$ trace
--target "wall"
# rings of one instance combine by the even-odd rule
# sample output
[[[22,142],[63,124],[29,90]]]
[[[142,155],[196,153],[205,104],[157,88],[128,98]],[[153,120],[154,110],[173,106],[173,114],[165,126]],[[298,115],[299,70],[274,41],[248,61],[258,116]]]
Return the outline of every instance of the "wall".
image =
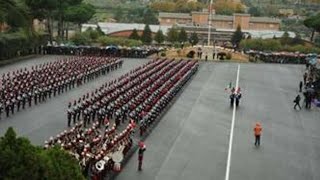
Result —
[[[193,13],[192,16],[192,23],[196,25],[204,25],[208,24],[208,13]]]
[[[280,25],[277,23],[271,23],[255,22],[253,23],[249,23],[249,26],[251,30],[278,30],[280,29]]]
[[[249,29],[249,27],[250,15],[246,15],[246,14],[243,15],[237,14],[234,15],[233,29],[235,29],[239,26],[237,25],[240,25],[241,29]]]

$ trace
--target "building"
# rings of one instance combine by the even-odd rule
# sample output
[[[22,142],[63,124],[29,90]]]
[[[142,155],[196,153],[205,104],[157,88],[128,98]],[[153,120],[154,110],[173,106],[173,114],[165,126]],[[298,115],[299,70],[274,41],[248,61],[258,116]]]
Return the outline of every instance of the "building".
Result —
[[[126,23],[107,23],[101,22],[97,24],[82,24],[82,31],[86,31],[90,27],[94,29],[99,25],[103,32],[109,36],[118,37],[129,37],[133,30],[136,29],[140,35],[141,35],[146,24]],[[208,26],[197,26],[182,24],[175,25],[179,28],[184,28],[189,36],[194,32],[196,32],[200,41],[199,40],[199,44],[206,44],[208,35]],[[277,38],[282,37],[284,31],[266,30],[241,30],[246,36],[250,35],[253,38],[261,38],[263,39],[277,37]],[[225,29],[211,28],[211,36],[212,40],[211,45],[213,41],[218,43],[222,43],[230,41],[232,36],[234,32],[234,29]],[[150,29],[154,35],[159,29],[166,35],[168,31],[172,26],[170,25],[150,25]],[[288,32],[290,37],[295,37],[295,33],[292,32]]]
[[[110,36],[117,37],[129,37],[134,29],[136,29],[137,30],[139,35],[141,35],[145,27],[145,24],[133,23],[111,23],[99,22],[98,24],[82,24],[82,31],[86,31],[89,27],[96,29],[98,25],[105,34]],[[153,34],[155,34],[158,30],[162,30],[162,31],[165,35],[167,32],[172,26],[162,25],[164,26],[156,25],[149,25],[150,28]]]
[[[218,29],[235,29],[239,24],[243,30],[269,30],[278,31],[280,28],[280,20],[275,18],[263,17],[253,17],[249,14],[241,14],[237,13],[232,16],[218,15],[213,11],[211,19],[212,27]],[[209,17],[209,11],[205,10],[201,12],[181,13],[167,13],[159,12],[159,19],[160,25],[168,25],[170,26],[180,24],[189,25],[200,27],[204,27],[208,25]]]
[[[231,16],[221,15],[217,15],[213,9],[211,16],[211,40],[210,45],[214,42],[219,42],[223,43],[231,40],[232,35],[236,28],[240,26],[242,30],[246,35],[250,35],[252,38],[257,37],[261,38],[270,37],[282,35],[284,33],[279,31],[280,27],[280,20],[275,18],[261,17],[253,17],[249,14],[244,14],[236,13]],[[205,9],[199,12],[183,13],[171,13],[159,12],[159,21],[161,26],[176,26],[185,29],[189,35],[193,32],[197,33],[200,40],[200,43],[205,44],[207,43],[209,18],[209,11]]]

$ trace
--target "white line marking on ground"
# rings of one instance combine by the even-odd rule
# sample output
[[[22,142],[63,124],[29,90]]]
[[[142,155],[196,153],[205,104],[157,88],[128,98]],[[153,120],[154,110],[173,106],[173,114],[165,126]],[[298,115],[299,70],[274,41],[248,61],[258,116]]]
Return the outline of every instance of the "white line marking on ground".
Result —
[[[229,180],[230,167],[231,159],[232,148],[233,136],[235,120],[236,107],[235,102],[235,100],[233,106],[233,111],[231,127],[229,142],[229,146],[228,153],[226,169],[225,180]],[[240,65],[238,65],[237,75],[236,84],[235,90],[237,90],[239,86],[239,77],[240,69]]]

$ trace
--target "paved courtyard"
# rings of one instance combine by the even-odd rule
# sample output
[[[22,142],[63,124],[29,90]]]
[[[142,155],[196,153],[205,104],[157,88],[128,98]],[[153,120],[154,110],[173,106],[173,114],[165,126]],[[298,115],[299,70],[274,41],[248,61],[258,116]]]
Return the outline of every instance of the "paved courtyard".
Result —
[[[302,77],[304,66],[294,65],[262,64],[240,64],[239,79],[239,85],[242,89],[243,97],[234,117],[235,122],[230,165],[230,180],[320,180],[320,130],[320,113],[318,109],[295,111],[292,102],[298,91],[298,83]],[[233,117],[232,110],[229,106],[229,95],[225,90],[230,81],[235,85],[237,77],[238,63],[215,63],[202,63],[196,75],[146,140],[147,149],[144,160],[143,171],[137,173],[137,153],[132,157],[116,179],[121,180],[210,180],[225,180],[231,123]],[[0,119],[0,135],[3,135],[8,126],[13,126],[19,135],[29,137],[34,144],[41,144],[45,140],[66,128],[66,106],[68,102],[98,87],[104,82],[111,80],[121,75],[147,61],[148,60],[125,59],[122,69],[114,71],[82,86],[71,90],[42,104],[22,111],[12,117]],[[6,71],[47,61],[55,60],[55,56],[46,56],[6,66],[0,68],[0,74]],[[262,144],[261,148],[255,148],[253,144],[253,127],[256,121],[261,122],[263,127]]]

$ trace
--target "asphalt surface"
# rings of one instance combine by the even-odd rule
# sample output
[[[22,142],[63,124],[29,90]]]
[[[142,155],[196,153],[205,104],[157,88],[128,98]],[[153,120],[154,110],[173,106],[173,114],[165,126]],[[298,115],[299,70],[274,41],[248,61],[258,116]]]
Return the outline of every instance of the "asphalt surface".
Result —
[[[264,64],[240,64],[239,84],[242,90],[243,96],[239,107],[236,112],[232,153],[230,167],[230,180],[320,180],[320,134],[318,128],[320,124],[320,109],[294,111],[292,102],[298,91],[298,83],[301,79],[304,66],[294,65]],[[229,106],[229,94],[225,89],[231,80],[235,86],[238,63],[215,63],[209,62],[201,64],[199,71],[161,120],[146,140],[147,150],[145,154],[142,173],[137,171],[137,153],[132,157],[117,177],[118,180],[173,180],[177,179],[190,180],[223,180],[225,176],[228,152],[230,131],[232,116],[232,110]],[[34,144],[41,144],[51,136],[55,135],[66,128],[66,106],[69,101],[95,89],[105,82],[115,78],[142,64],[148,60],[125,59],[122,69],[114,71],[82,86],[71,90],[42,104],[22,111],[12,117],[0,119],[0,135],[3,135],[8,126],[13,126],[19,135],[29,137]],[[52,61],[57,57],[47,56],[10,65],[0,68],[0,74],[6,71],[47,61]],[[253,127],[256,121],[261,122],[263,129],[261,148],[254,147]]]
[[[293,100],[298,92],[298,82],[302,76],[303,66],[293,65],[259,64],[241,64],[239,84],[243,92],[243,97],[239,107],[236,112],[232,153],[230,167],[230,180],[320,180],[320,173],[318,169],[320,165],[320,133],[318,129],[320,125],[319,110],[314,108],[310,111],[304,109],[300,111],[293,110]],[[235,85],[238,64],[224,63],[203,63],[197,74],[176,102],[167,113],[145,142],[147,146],[142,172],[137,172],[137,153],[129,161],[117,178],[119,180],[174,180],[201,180],[221,180],[225,178],[232,114],[228,99],[229,94],[224,90],[230,81]],[[256,121],[261,122],[263,127],[262,144],[260,148],[254,147],[253,128]]]

